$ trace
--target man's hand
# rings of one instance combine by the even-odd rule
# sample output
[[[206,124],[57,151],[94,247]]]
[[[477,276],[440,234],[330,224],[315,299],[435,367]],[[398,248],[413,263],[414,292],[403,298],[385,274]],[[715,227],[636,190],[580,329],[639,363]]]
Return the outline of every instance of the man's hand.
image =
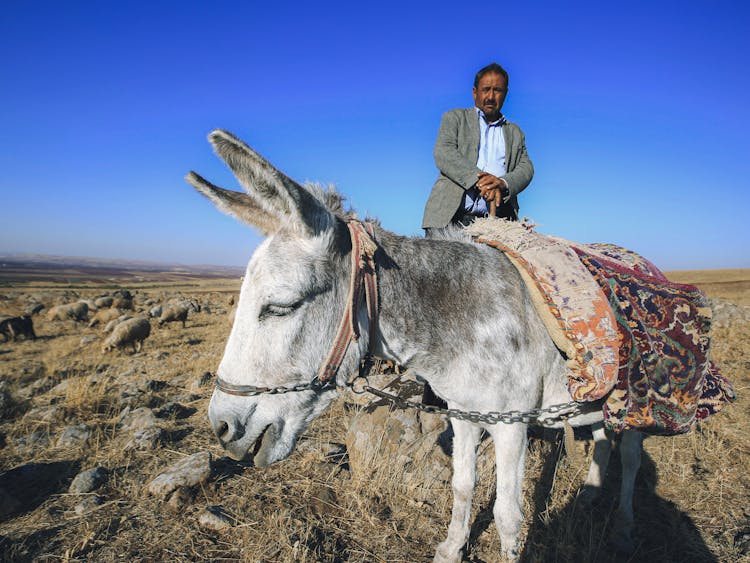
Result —
[[[499,178],[487,172],[479,172],[476,185],[480,195],[484,199],[490,204],[490,214],[494,215],[495,208],[500,205],[504,197],[507,193],[507,184],[504,179]]]
[[[481,196],[488,201],[492,198],[485,197],[485,192],[494,190],[505,191],[507,188],[507,184],[505,180],[486,172],[478,172],[478,179],[476,185]]]

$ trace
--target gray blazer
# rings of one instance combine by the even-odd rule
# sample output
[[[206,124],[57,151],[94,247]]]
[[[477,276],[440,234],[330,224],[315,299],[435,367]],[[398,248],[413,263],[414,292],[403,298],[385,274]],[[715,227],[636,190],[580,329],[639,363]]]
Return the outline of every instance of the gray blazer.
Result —
[[[477,114],[474,108],[451,110],[443,115],[434,151],[435,162],[440,172],[425,206],[422,228],[447,227],[460,205],[465,191],[475,185],[480,170],[477,166],[480,133]],[[506,150],[506,174],[502,177],[507,182],[510,195],[508,202],[518,214],[517,194],[524,190],[532,180],[534,170],[526,150],[524,134],[515,123],[507,122],[503,127]]]

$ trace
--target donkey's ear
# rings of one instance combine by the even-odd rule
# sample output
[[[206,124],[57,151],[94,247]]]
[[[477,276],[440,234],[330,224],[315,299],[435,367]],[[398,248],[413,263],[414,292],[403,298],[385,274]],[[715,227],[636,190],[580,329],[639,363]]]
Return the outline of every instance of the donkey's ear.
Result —
[[[244,193],[224,189],[214,185],[203,178],[192,170],[185,178],[196,190],[206,197],[221,211],[235,218],[244,223],[257,228],[263,232],[266,236],[279,230],[280,224],[276,216],[269,214],[267,210],[258,204],[254,197]]]
[[[238,138],[223,130],[215,130],[209,135],[209,139],[218,155],[226,162],[244,188],[271,214],[276,214],[281,224],[294,226],[306,234],[314,235],[330,227],[336,219],[325,205],[307,190],[277,169]]]

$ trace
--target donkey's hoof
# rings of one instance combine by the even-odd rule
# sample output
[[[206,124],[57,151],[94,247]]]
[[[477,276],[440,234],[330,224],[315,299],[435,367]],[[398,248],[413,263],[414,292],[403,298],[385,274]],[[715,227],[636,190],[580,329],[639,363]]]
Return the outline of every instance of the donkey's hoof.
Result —
[[[620,530],[619,531],[613,532],[610,538],[610,544],[617,552],[623,555],[632,555],[636,548],[636,543],[633,538],[632,534],[628,531]]]
[[[584,485],[579,492],[577,496],[577,502],[584,507],[588,507],[592,505],[594,501],[598,498],[601,488],[588,485]]]
[[[462,551],[453,549],[446,545],[445,541],[438,546],[433,559],[433,563],[460,563],[462,560]]]

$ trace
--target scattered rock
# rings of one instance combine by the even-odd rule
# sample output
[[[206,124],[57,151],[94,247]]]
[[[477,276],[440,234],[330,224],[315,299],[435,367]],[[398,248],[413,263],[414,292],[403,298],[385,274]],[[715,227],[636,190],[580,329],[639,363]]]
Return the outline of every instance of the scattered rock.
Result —
[[[48,446],[50,439],[49,431],[40,429],[32,432],[29,435],[16,439],[16,446],[21,449],[32,449],[38,450]]]
[[[97,507],[103,504],[104,498],[97,495],[90,495],[85,498],[73,508],[77,515],[82,516],[90,512]]]
[[[441,434],[445,431],[446,427],[445,419],[440,416],[434,415],[424,415],[420,416],[421,433],[428,434],[436,431]]]
[[[435,486],[443,487],[449,483],[451,475],[450,458],[440,446],[440,437],[447,425],[439,416],[410,410],[392,410],[388,405],[378,405],[366,409],[355,415],[345,438],[351,472],[377,479],[377,472],[388,472],[380,477],[399,475],[402,481],[409,484],[410,489],[421,489],[429,496],[428,489]]]
[[[183,373],[177,375],[173,377],[169,380],[169,385],[170,385],[176,388],[185,388],[188,384],[190,378],[188,374]]]
[[[76,385],[80,385],[80,378],[69,378],[61,381],[51,389],[49,390],[50,394],[55,395],[64,395],[70,390],[72,386]]]
[[[91,436],[92,432],[90,427],[84,424],[77,424],[79,425],[70,426],[64,429],[57,442],[57,447],[74,447],[86,443]]]
[[[155,450],[161,443],[165,441],[166,435],[165,431],[161,428],[157,426],[150,426],[136,431],[129,442],[125,446],[125,450]]]
[[[49,423],[57,422],[63,419],[64,414],[64,410],[61,406],[49,405],[34,408],[30,410],[24,415],[23,420],[26,422]]]
[[[159,391],[167,387],[168,385],[167,381],[155,380],[148,380],[143,387],[144,390],[149,391]]]
[[[176,463],[170,467],[163,473],[157,476],[148,486],[148,491],[150,494],[164,498],[170,493],[181,486],[190,487],[206,482],[211,474],[211,454],[207,451],[203,451],[192,455]]]
[[[196,412],[196,409],[191,407],[186,407],[176,402],[170,402],[166,404],[157,412],[156,416],[160,418],[170,418],[181,419],[189,417]]]
[[[50,376],[43,376],[38,379],[36,379],[30,384],[22,388],[19,393],[23,398],[29,398],[43,393],[53,388],[57,382]]]
[[[172,401],[176,403],[189,403],[200,399],[204,397],[204,395],[189,393],[191,394],[183,394],[172,397]]]
[[[128,407],[132,408],[144,402],[143,399],[145,395],[144,391],[134,384],[130,384],[122,387],[120,394],[120,402]]]
[[[128,407],[121,412],[120,419],[120,423],[123,428],[134,431],[138,431],[150,427],[155,426],[157,422],[157,418],[151,409],[144,407],[139,407],[133,410]]]
[[[108,472],[106,468],[101,466],[96,467],[79,473],[74,479],[69,488],[69,492],[75,494],[82,494],[91,492],[98,488],[106,482],[108,477]]]
[[[179,487],[170,495],[165,507],[170,511],[176,513],[181,513],[185,506],[191,503],[194,497],[193,490],[188,487]]]
[[[203,528],[219,532],[223,532],[234,526],[234,519],[227,513],[223,507],[219,506],[210,506],[199,513],[198,521],[199,525]]]

